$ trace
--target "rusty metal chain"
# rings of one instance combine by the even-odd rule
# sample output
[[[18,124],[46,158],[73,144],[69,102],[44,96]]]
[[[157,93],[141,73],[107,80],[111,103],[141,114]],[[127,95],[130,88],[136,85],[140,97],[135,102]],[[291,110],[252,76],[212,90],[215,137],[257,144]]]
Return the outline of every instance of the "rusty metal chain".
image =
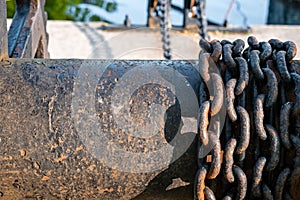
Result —
[[[170,0],[159,0],[159,5],[160,19],[160,23],[162,38],[163,46],[162,44],[165,59],[171,60],[172,58],[170,44],[171,46],[170,35],[170,26],[171,28],[170,19],[170,10],[171,4]],[[207,22],[205,9],[206,5],[206,0],[198,0],[196,6],[197,4],[197,12],[199,35],[204,39],[208,39],[207,28]]]
[[[199,56],[199,68],[202,80],[199,89],[199,132],[198,155],[202,146],[213,144],[211,152],[203,158],[198,157],[197,162],[199,167],[195,181],[195,199],[253,199],[257,198],[268,199],[295,199],[300,198],[300,83],[300,64],[293,60],[297,51],[296,46],[292,41],[282,42],[276,39],[272,39],[267,42],[259,42],[255,37],[250,36],[247,41],[249,46],[244,50],[245,42],[240,39],[231,42],[226,40],[220,41],[214,40],[210,42],[201,38],[199,43],[202,50]],[[226,122],[220,136],[208,128],[212,123],[212,118],[218,114],[222,106],[226,107]],[[217,79],[211,68],[212,64],[216,65],[225,86],[225,97],[221,88],[216,86],[222,84]],[[209,87],[214,88],[214,93],[210,94]],[[224,105],[220,101],[225,98]]]
[[[204,39],[208,39],[207,28],[207,22],[205,9],[206,5],[206,0],[198,0],[197,3],[197,11],[198,25],[199,35]]]
[[[199,146],[202,145],[207,148],[211,147],[211,151],[209,152],[209,156],[202,160],[198,159],[198,163],[199,169],[196,176],[195,183],[195,199],[216,199],[215,195],[213,191],[213,187],[214,186],[210,187],[205,184],[205,179],[214,179],[220,174],[222,161],[221,142],[219,138],[220,125],[220,121],[217,114],[220,112],[223,105],[224,99],[224,92],[222,86],[222,80],[219,69],[211,70],[209,74],[209,67],[211,62],[216,63],[221,55],[221,44],[216,41],[211,47],[209,47],[212,51],[211,53],[207,52],[199,55],[199,65],[204,67],[200,68],[202,76],[203,81],[200,82],[199,98],[201,105],[200,104],[198,123],[199,121]],[[206,90],[205,85],[210,85],[213,89],[213,100],[207,100],[208,96],[205,90]],[[201,149],[198,149],[198,155],[202,154]],[[212,128],[208,128],[210,124]]]
[[[171,50],[170,43],[171,45],[170,38],[170,26],[171,26],[169,22],[170,22],[170,0],[161,0],[159,1],[160,19],[160,23],[162,38],[163,45],[164,57],[169,60],[172,58],[171,54]]]

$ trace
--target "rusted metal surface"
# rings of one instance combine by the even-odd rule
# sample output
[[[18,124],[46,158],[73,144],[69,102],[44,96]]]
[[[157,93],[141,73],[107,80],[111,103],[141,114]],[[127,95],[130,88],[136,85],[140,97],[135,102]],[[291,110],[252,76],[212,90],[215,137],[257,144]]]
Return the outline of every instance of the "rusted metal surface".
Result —
[[[0,93],[0,187],[1,199],[88,199],[130,199],[134,197],[138,199],[150,199],[154,197],[162,199],[192,199],[192,192],[191,188],[196,170],[196,152],[195,145],[191,145],[187,152],[165,169],[146,173],[135,173],[123,172],[111,168],[101,162],[89,152],[88,147],[79,137],[80,133],[75,127],[76,123],[73,119],[71,114],[75,80],[78,76],[79,66],[96,66],[104,63],[106,61],[86,61],[80,60],[8,59],[0,63],[0,78],[1,82]],[[171,92],[166,92],[155,85],[151,85],[141,88],[135,93],[132,110],[135,120],[142,120],[141,124],[147,122],[148,106],[152,104],[146,100],[155,101],[170,107],[166,121],[165,127],[152,139],[141,141],[137,138],[131,136],[131,143],[124,132],[114,128],[115,122],[111,120],[112,110],[110,104],[112,100],[112,89],[118,80],[128,71],[142,64],[153,64],[170,66],[186,77],[190,86],[197,92],[200,76],[192,64],[186,61],[175,61],[171,62],[159,61],[113,61],[104,72],[95,92],[97,99],[95,103],[99,123],[108,128],[111,134],[109,138],[124,148],[146,150],[155,146],[153,142],[157,142],[160,146],[171,140],[180,127],[180,109],[174,105],[175,97]],[[178,179],[186,184],[177,184],[178,188],[168,189]],[[176,74],[170,74],[170,79],[176,79]],[[124,145],[121,141],[128,141],[129,145]],[[100,95],[104,95],[102,99]]]
[[[248,40],[248,47],[243,51],[245,45],[241,39],[233,42],[212,40],[211,42],[201,39],[199,43],[202,50],[199,56],[199,70],[202,78],[200,83],[202,89],[199,93],[201,97],[199,114],[200,120],[198,127],[198,155],[197,162],[199,166],[198,171],[204,168],[208,171],[199,178],[199,173],[196,174],[195,193],[195,199],[202,199],[209,198],[204,193],[204,188],[209,188],[210,197],[218,199],[255,199],[259,198],[266,199],[300,199],[299,188],[300,183],[299,172],[299,144],[300,139],[299,124],[300,65],[298,61],[293,61],[297,51],[295,44],[291,41],[283,42],[273,38],[267,42],[260,42],[252,35]],[[225,106],[227,111],[214,111],[211,107],[216,98],[224,95],[224,87],[215,88],[211,91],[212,86],[211,82],[216,82],[212,77],[218,74],[226,90]],[[212,118],[219,115],[218,121],[226,117],[226,123],[221,128],[220,137],[216,138],[220,130],[208,131],[208,127],[216,125]],[[207,173],[216,169],[216,160],[224,163],[219,171],[224,173],[215,173],[213,177]],[[207,154],[203,153],[203,146],[207,146],[211,144],[212,152]],[[224,152],[221,157],[214,149]]]
[[[8,45],[7,32],[7,28],[6,11],[6,1],[4,0],[0,0],[0,61],[4,60],[3,59],[8,57]]]
[[[46,25],[47,17],[44,11],[44,6],[45,0],[16,0],[16,11],[10,28],[8,34],[8,38],[9,42],[8,47],[9,56],[15,58],[49,58],[48,47],[48,36],[46,30]]]

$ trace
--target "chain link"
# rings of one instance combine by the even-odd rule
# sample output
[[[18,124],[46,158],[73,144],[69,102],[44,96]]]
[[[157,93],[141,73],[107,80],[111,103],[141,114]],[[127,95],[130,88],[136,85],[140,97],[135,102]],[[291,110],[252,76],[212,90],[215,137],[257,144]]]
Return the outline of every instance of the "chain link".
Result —
[[[162,37],[164,56],[167,60],[171,60],[172,59],[171,50],[170,31],[170,27],[172,26],[170,23],[170,12],[171,4],[170,0],[159,0],[160,22],[161,31]],[[207,39],[208,39],[207,28],[206,7],[206,0],[197,0],[196,6],[197,8],[197,14],[198,22],[197,22],[199,30],[199,34],[202,38]],[[221,53],[221,49],[222,47],[220,44],[219,46],[219,50]],[[217,57],[214,59],[218,59]],[[214,55],[211,56],[214,57]]]
[[[254,36],[250,36],[247,41],[249,46],[244,50],[245,43],[239,39],[232,42],[225,40],[220,42],[216,40],[210,41],[201,39],[199,43],[202,50],[199,56],[199,68],[202,78],[200,83],[199,96],[200,107],[199,114],[199,146],[209,144],[212,137],[216,137],[216,133],[208,130],[208,126],[212,124],[212,116],[217,115],[223,105],[216,102],[225,95],[226,121],[225,126],[219,138],[213,138],[215,142],[211,152],[203,159],[197,161],[199,168],[194,191],[199,191],[194,199],[233,199],[253,199],[257,198],[270,199],[295,199],[300,197],[299,187],[300,183],[300,79],[299,71],[300,67],[293,60],[297,51],[295,44],[291,41],[283,42],[274,38],[266,42],[259,42]],[[225,92],[214,84],[220,84],[211,69],[212,61],[217,66],[222,77],[222,84],[226,85]],[[214,87],[213,94],[208,93],[210,87]],[[202,34],[203,26],[199,26],[199,30]],[[247,184],[250,184],[249,191],[247,191]],[[199,173],[205,168],[205,173]],[[198,1],[198,7],[202,1]]]
[[[197,11],[198,25],[199,35],[204,39],[208,39],[207,29],[207,25],[206,10],[206,0],[197,0]]]
[[[164,57],[169,60],[171,60],[172,56],[171,55],[171,50],[170,43],[171,45],[170,38],[170,25],[171,27],[170,20],[170,0],[159,0],[160,16],[160,23],[162,38],[164,54]]]

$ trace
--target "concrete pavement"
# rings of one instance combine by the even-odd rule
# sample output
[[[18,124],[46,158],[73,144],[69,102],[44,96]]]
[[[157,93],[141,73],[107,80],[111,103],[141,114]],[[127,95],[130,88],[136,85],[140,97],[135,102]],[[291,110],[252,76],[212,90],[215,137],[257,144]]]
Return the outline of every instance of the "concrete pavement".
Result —
[[[107,30],[102,30],[103,23],[99,22],[92,22],[88,23],[65,21],[47,21],[47,30],[49,34],[49,50],[51,58],[96,58],[103,59],[107,58],[124,59],[163,59],[161,45],[161,38],[160,31],[146,28],[142,28],[131,30],[117,30],[113,29]],[[283,41],[292,40],[300,47],[300,26],[265,26],[252,26],[250,32],[246,33],[238,33],[215,31],[209,33],[211,39],[217,39],[221,40],[226,39],[232,41],[239,38],[246,40],[249,35],[255,35],[259,41],[267,41],[272,38],[277,38]],[[174,59],[197,59],[199,50],[198,43],[199,37],[196,31],[172,31],[171,38],[171,46]],[[300,59],[300,55],[298,52],[297,59]],[[10,24],[11,20],[7,22]]]

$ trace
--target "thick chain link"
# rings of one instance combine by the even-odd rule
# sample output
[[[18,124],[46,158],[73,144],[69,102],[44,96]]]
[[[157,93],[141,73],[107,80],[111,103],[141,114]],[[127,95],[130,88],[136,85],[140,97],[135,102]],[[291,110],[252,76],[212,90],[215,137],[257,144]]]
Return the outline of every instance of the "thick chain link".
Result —
[[[171,45],[170,38],[170,25],[171,27],[170,20],[170,0],[159,0],[160,16],[161,21],[160,23],[162,38],[163,45],[164,57],[169,60],[172,58],[171,54],[171,50],[170,43]]]
[[[300,197],[299,187],[300,183],[300,68],[293,60],[297,50],[295,44],[290,41],[284,42],[274,39],[264,42],[260,42],[252,35],[247,41],[249,46],[244,50],[245,42],[239,39],[232,42],[226,40],[220,41],[214,40],[210,42],[200,39],[200,46],[202,50],[199,56],[199,68],[202,78],[199,91],[199,147],[209,144],[211,139],[215,141],[211,151],[205,158],[196,160],[199,166],[195,181],[195,199],[246,199],[253,199],[257,198],[268,199],[295,199]],[[222,88],[214,86],[219,84],[210,69],[212,61],[218,69],[225,87],[226,122],[221,135],[216,138],[217,134],[207,129],[213,117],[220,112],[221,100],[223,93]],[[208,87],[213,87],[214,94],[209,94]]]
[[[197,11],[198,25],[199,35],[204,39],[208,39],[207,29],[207,25],[206,10],[206,0],[197,0]]]
[[[162,37],[164,56],[166,59],[171,60],[172,58],[171,51],[170,30],[171,26],[170,21],[170,10],[171,4],[170,0],[159,0],[160,22],[161,31]],[[208,39],[207,29],[206,6],[206,0],[198,0],[196,6],[197,4],[197,13],[198,23],[197,21],[198,26],[199,34],[202,38],[207,39]]]

